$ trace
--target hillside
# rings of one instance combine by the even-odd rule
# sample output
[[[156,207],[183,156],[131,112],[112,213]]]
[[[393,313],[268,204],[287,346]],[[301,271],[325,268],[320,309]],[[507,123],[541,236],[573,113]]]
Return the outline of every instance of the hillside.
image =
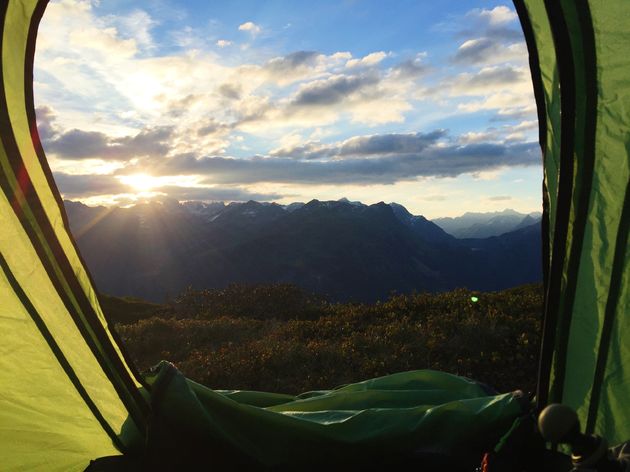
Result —
[[[163,359],[171,361],[188,377],[216,389],[247,389],[291,393],[321,389],[400,371],[430,368],[463,375],[484,382],[500,391],[533,390],[536,378],[542,298],[542,287],[538,283],[491,294],[457,289],[448,293],[399,295],[377,304],[351,304],[331,303],[288,285],[260,286],[233,286],[223,290],[187,291],[168,304],[155,307],[155,313],[146,312],[146,306],[122,300],[115,306],[110,304],[106,313],[118,320],[128,319],[117,328],[134,361],[143,371]],[[124,316],[115,312],[128,303]]]
[[[232,283],[264,284],[273,283],[291,283],[336,301],[352,300],[370,302],[387,298],[391,292],[442,291],[462,287],[479,290],[498,290],[525,283],[537,282],[541,279],[540,232],[538,223],[507,234],[485,240],[458,240],[424,217],[410,214],[402,205],[381,203],[370,205],[345,200],[324,202],[313,200],[307,203],[284,206],[250,201],[245,203],[215,204],[165,202],[142,204],[127,208],[91,208],[79,203],[66,202],[70,223],[81,251],[101,291],[113,295],[138,297],[161,302],[190,286],[198,288],[220,288]]]

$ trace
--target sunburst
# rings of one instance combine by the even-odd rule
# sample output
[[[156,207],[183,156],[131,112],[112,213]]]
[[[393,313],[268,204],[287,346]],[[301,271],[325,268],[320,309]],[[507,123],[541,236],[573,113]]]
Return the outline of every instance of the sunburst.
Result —
[[[163,184],[160,179],[144,173],[140,173],[138,174],[134,174],[122,176],[119,178],[120,182],[131,187],[138,193],[148,192]]]

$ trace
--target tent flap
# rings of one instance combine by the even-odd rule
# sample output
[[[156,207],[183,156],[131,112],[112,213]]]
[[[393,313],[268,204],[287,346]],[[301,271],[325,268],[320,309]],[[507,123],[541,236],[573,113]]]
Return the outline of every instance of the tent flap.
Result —
[[[33,102],[33,62],[37,29],[47,1],[11,0],[0,2],[0,202],[0,347],[0,385],[4,386],[0,400],[0,455],[3,467],[10,469],[83,470],[94,456],[134,451],[141,442],[148,412],[148,403],[141,392],[140,383],[114,341],[99,305],[93,286],[70,235],[60,197],[55,186],[38,137]]]
[[[627,20],[630,15],[630,4],[623,0],[577,2],[570,0],[555,1],[517,0],[516,5],[527,40],[539,114],[546,119],[540,122],[544,163],[546,214],[549,222],[545,247],[547,272],[545,315],[538,396],[541,407],[550,402],[564,403],[575,408],[586,431],[602,435],[613,443],[630,439],[630,410],[626,407],[630,394],[630,348],[621,333],[630,332],[630,247],[628,243],[630,162],[630,37]]]

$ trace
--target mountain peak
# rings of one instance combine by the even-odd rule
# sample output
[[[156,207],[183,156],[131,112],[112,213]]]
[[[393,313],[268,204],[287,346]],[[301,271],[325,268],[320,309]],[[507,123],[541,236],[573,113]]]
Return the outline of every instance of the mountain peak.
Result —
[[[358,201],[352,201],[345,197],[342,197],[342,198],[338,200],[338,202],[348,204],[355,206],[365,206],[362,202]]]
[[[534,225],[509,234],[483,240],[458,241],[432,222],[421,216],[413,216],[402,205],[379,203],[357,206],[345,201],[312,201],[291,212],[279,205],[252,201],[232,204],[184,204],[179,212],[170,211],[161,204],[101,211],[82,205],[67,204],[70,227],[102,291],[117,295],[130,295],[159,300],[186,287],[222,287],[229,283],[290,282],[337,299],[371,300],[387,296],[391,291],[440,290],[466,285],[489,290],[534,280],[540,272],[540,230]],[[204,213],[214,208],[220,210],[214,217]]]
[[[406,219],[413,218],[414,215],[413,215],[408,211],[406,207],[400,204],[393,202],[389,203],[389,205],[392,209],[396,215],[397,217]]]

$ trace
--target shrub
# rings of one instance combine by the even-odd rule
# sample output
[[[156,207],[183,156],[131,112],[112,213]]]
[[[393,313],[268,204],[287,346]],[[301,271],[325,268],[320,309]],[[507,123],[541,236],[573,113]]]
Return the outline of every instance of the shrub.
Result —
[[[482,293],[460,290],[436,294],[396,295],[385,301],[372,304],[328,304],[321,300],[309,298],[298,289],[287,286],[256,287],[236,286],[220,291],[187,292],[160,316],[117,327],[123,339],[140,369],[148,368],[162,359],[172,360],[189,378],[218,389],[253,389],[291,393],[321,389],[400,371],[418,369],[437,369],[476,379],[503,391],[518,389],[533,391],[536,379],[542,295],[541,285],[530,285],[493,293]],[[306,308],[306,314],[296,311],[301,307]],[[472,295],[479,299],[476,303],[471,300]]]

